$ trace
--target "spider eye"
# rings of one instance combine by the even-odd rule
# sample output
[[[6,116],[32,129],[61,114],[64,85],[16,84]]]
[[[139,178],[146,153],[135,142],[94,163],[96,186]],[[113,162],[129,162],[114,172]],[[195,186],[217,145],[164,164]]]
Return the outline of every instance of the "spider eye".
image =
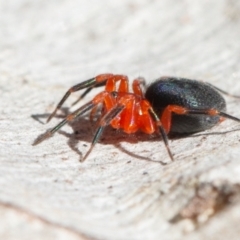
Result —
[[[119,95],[116,93],[118,92],[114,91],[112,92],[111,93],[114,98],[115,98]]]

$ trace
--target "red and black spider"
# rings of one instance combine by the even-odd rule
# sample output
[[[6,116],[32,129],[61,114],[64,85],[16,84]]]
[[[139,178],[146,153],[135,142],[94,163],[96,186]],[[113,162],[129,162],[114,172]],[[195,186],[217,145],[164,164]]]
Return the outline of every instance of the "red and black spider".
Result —
[[[72,113],[66,116],[66,118],[56,126],[35,141],[33,145],[38,144],[55,133],[68,122],[76,119],[87,111],[91,111],[92,117],[100,105],[102,109],[98,128],[93,138],[91,146],[86,154],[81,160],[84,161],[100,138],[105,127],[109,125],[116,129],[120,129],[129,134],[134,133],[139,130],[145,133],[150,134],[157,132],[162,138],[171,160],[173,160],[173,156],[169,147],[168,138],[168,133],[192,133],[202,131],[211,128],[219,122],[226,118],[239,122],[240,119],[226,113],[226,102],[219,92],[229,95],[228,93],[208,83],[183,78],[169,77],[161,77],[151,84],[143,92],[142,88],[145,88],[145,80],[142,78],[135,79],[132,84],[132,92],[129,91],[128,77],[124,75],[102,74],[78,84],[70,88],[63,97],[52,114],[48,118],[47,123],[51,120],[69,96],[71,93],[87,88],[81,96],[79,100],[87,94],[92,88],[105,85],[105,90],[99,93],[90,101],[82,106]]]

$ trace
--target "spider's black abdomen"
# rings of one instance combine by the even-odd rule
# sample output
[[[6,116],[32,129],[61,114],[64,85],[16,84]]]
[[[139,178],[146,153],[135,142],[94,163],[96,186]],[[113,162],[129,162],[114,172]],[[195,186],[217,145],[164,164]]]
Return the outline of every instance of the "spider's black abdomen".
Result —
[[[183,78],[167,77],[162,77],[151,84],[147,89],[145,95],[146,99],[150,102],[153,108],[160,117],[164,109],[169,105],[176,105],[184,107],[188,109],[196,108],[201,109],[211,109],[213,108],[219,111],[226,111],[226,103],[224,99],[216,89],[210,85],[205,83],[193,80]],[[172,116],[171,133],[191,133],[205,130],[214,126],[219,120],[220,116],[198,115],[181,115],[173,114]]]

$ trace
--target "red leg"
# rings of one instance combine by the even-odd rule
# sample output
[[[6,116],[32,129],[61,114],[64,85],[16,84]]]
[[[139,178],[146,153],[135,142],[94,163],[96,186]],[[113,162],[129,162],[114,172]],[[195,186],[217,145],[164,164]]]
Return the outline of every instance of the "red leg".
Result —
[[[155,112],[152,108],[149,108],[149,113],[150,113],[152,117],[155,122],[156,126],[157,127],[162,138],[164,142],[166,148],[168,152],[168,154],[171,160],[174,161],[174,159],[171,151],[169,146],[167,132],[165,130],[161,121]]]
[[[139,105],[138,121],[138,125],[141,130],[142,131],[148,134],[151,134],[155,132],[156,130],[156,126],[152,118],[149,113],[149,110],[151,107],[148,101],[144,99],[143,101],[142,99]]]
[[[57,125],[49,131],[48,131],[44,134],[34,141],[33,146],[38,144],[50,137],[67,123],[70,121],[71,121],[80,116],[86,112],[90,110],[95,106],[91,100],[90,102],[89,102],[78,109],[72,113],[70,114],[63,120]]]
[[[175,112],[173,113],[180,114],[186,114],[187,110],[186,108],[175,105],[170,105],[165,108],[161,117],[161,121],[166,132],[168,134],[171,128],[172,113]]]
[[[118,92],[127,93],[129,92],[129,81],[127,76],[121,75],[116,75],[116,80],[121,82],[119,84]]]
[[[46,139],[50,137],[61,128],[68,122],[75,120],[77,118],[82,115],[86,112],[96,107],[98,104],[103,103],[107,108],[107,110],[113,108],[115,105],[115,99],[112,95],[112,94],[105,91],[100,93],[94,98],[94,99],[81,107],[72,113],[68,115],[67,116],[66,118],[53,128],[49,131],[48,131],[34,142],[33,145],[36,145],[40,143]]]
[[[129,88],[128,77],[123,75],[104,74],[103,74],[96,76],[97,85],[96,83],[94,86],[92,86],[87,88],[81,95],[72,105],[74,105],[77,103],[87,95],[93,88],[100,87],[106,85],[105,88],[105,90],[111,92],[116,91],[116,82],[119,81],[120,81],[118,92],[125,92],[125,93],[129,91]],[[107,75],[108,79],[106,80],[105,78]],[[104,78],[104,82],[103,80]]]
[[[128,92],[128,79],[126,76],[122,75],[114,75],[109,73],[105,74],[101,74],[95,77],[78,84],[72,87],[68,90],[60,101],[57,106],[53,112],[49,117],[47,120],[48,123],[56,113],[67,99],[70,95],[72,93],[78,91],[82,89],[87,88],[87,89],[80,98],[80,99],[86,95],[92,88],[96,86],[100,86],[106,82],[106,85],[105,90],[110,92],[115,91],[116,91],[116,81],[120,81],[119,91],[122,92]],[[79,99],[74,103],[74,104],[79,101]]]
[[[220,116],[220,120],[221,122],[223,118],[226,118],[231,119],[235,121],[240,122],[240,119],[223,112],[219,111],[215,109],[204,109],[192,108],[190,109],[175,105],[170,105],[165,108],[161,117],[161,119],[164,129],[168,134],[171,128],[172,114],[173,113],[179,114],[181,115],[194,114],[198,114],[214,116]]]
[[[52,113],[47,120],[48,123],[56,113],[58,109],[59,110],[63,104],[67,99],[70,95],[72,93],[80,90],[86,88],[90,88],[98,84],[105,82],[114,75],[112,74],[102,74],[95,77],[78,84],[72,87],[68,90],[60,101],[55,109]]]
[[[121,113],[124,108],[124,106],[123,106],[118,105],[114,107],[101,118],[100,122],[99,127],[96,132],[92,141],[91,146],[85,155],[81,160],[81,162],[85,161],[87,157],[88,157],[91,152],[93,148],[99,140],[106,126],[110,124],[111,121]]]
[[[145,79],[140,77],[138,78],[133,81],[132,88],[134,93],[142,98],[144,98],[143,92],[142,91],[141,86],[142,84],[145,88]]]
[[[129,97],[122,97],[124,98],[122,101],[121,105],[125,106],[124,107],[124,109],[120,117],[121,117],[120,122],[120,126],[124,131],[125,132],[129,134],[136,132],[138,129],[139,128],[137,122],[137,111],[136,100],[134,96],[135,95],[129,95]]]
[[[129,91],[128,86],[128,77],[124,75],[111,75],[113,76],[109,77],[106,83],[106,85],[105,90],[109,92],[117,91],[116,90],[116,83],[119,82],[120,82],[118,90],[118,92],[127,92]]]

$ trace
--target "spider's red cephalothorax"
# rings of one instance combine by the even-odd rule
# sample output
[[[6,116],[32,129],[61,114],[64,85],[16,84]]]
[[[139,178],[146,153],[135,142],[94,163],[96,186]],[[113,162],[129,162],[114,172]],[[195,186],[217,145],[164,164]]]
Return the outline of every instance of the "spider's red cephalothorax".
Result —
[[[109,125],[116,129],[120,129],[129,134],[133,133],[139,130],[145,133],[150,134],[157,132],[161,135],[171,160],[174,159],[169,147],[167,134],[171,132],[173,133],[188,134],[204,130],[212,127],[225,118],[240,122],[240,119],[225,113],[226,103],[224,99],[219,92],[231,95],[210,84],[188,79],[172,77],[162,77],[151,84],[143,94],[142,87],[146,87],[144,78],[138,78],[133,81],[132,88],[132,92],[129,91],[128,77],[124,75],[102,74],[95,77],[78,84],[70,88],[65,94],[53,112],[49,117],[47,123],[51,120],[69,96],[72,93],[86,88],[82,95],[74,104],[83,98],[93,87],[105,86],[105,90],[99,93],[90,101],[79,108],[71,114],[67,115],[65,119],[52,129],[44,134],[33,143],[34,146],[52,135],[68,122],[73,120],[84,114],[85,112],[90,111],[90,117],[91,119],[99,107],[101,107],[101,115],[99,119],[99,125],[94,137],[90,148],[86,155],[83,157],[82,162],[88,156],[94,146],[98,141],[105,127]]]
[[[128,79],[126,76],[120,75],[108,75],[103,77],[108,79],[106,83],[105,90],[94,97],[92,101],[94,105],[93,112],[95,112],[94,109],[96,107],[101,103],[103,107],[103,118],[100,123],[100,125],[106,125],[107,120],[111,126],[116,129],[121,129],[125,132],[130,134],[140,130],[146,133],[150,134],[155,131],[155,125],[150,115],[149,111],[151,107],[148,101],[144,97],[140,85],[143,84],[143,80],[139,78],[134,80],[132,85],[133,93],[129,93]],[[96,80],[103,79],[102,75],[96,77]],[[119,86],[116,90],[116,82],[119,81]]]

